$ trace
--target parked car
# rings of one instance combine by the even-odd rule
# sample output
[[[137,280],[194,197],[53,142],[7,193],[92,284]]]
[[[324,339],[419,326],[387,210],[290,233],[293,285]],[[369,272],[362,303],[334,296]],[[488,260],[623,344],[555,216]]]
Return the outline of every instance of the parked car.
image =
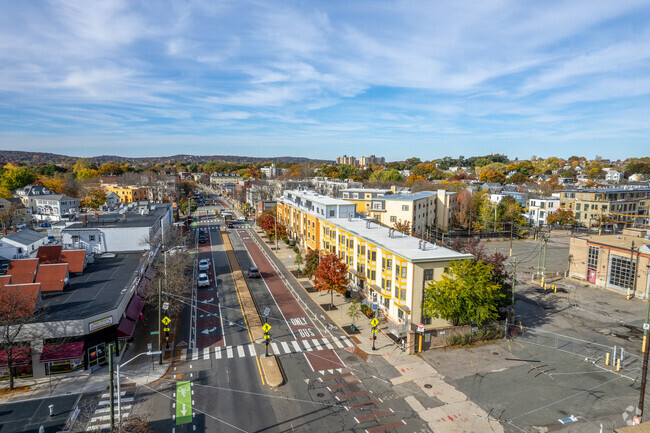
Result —
[[[208,287],[210,284],[209,278],[207,274],[208,273],[200,273],[198,279],[198,287]]]
[[[51,227],[51,224],[48,222],[41,222],[39,225],[39,227],[44,227],[42,228]]]
[[[19,229],[24,229],[28,226],[24,223],[19,223],[21,224],[16,224],[16,228]]]
[[[48,235],[48,242],[49,244],[53,244],[56,243],[56,238],[54,236],[50,235],[49,237]]]
[[[234,227],[233,223],[228,223],[227,226],[228,228],[232,228]]]
[[[199,238],[199,243],[203,243],[207,242],[207,237],[204,235],[200,235]]]
[[[259,278],[260,276],[259,270],[255,267],[250,267],[248,271],[248,277],[251,278]]]
[[[203,259],[199,261],[199,271],[206,271],[209,269],[210,265],[210,261],[207,259]]]

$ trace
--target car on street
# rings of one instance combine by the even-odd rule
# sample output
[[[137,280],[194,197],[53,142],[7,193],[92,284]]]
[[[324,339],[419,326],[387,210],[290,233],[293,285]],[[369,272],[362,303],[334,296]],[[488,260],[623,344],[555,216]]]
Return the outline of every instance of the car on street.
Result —
[[[41,222],[39,225],[39,227],[48,228],[46,227],[51,227],[51,224],[48,222]]]
[[[207,274],[208,273],[200,273],[198,277],[198,287],[208,287],[210,284],[209,278]]]
[[[260,276],[260,274],[258,268],[254,267],[250,267],[248,271],[248,277],[251,278],[259,278]]]
[[[207,259],[203,259],[199,261],[199,271],[206,271],[209,269],[210,265],[210,261]]]
[[[232,228],[234,227],[233,223],[228,223],[227,226],[228,228]]]
[[[24,229],[28,226],[24,223],[19,223],[21,224],[16,224],[16,228],[19,229]]]
[[[199,241],[200,243],[204,243],[207,242],[207,237],[203,234],[199,236]]]

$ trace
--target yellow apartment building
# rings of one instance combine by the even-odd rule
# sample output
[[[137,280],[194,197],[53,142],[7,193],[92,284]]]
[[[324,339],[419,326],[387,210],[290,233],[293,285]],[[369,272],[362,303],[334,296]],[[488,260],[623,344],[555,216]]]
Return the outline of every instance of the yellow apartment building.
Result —
[[[588,227],[601,226],[603,218],[611,219],[617,228],[641,226],[650,222],[648,218],[650,207],[650,188],[630,188],[618,187],[614,188],[568,189],[559,191],[560,207],[564,207],[573,211],[577,224]]]
[[[111,191],[118,195],[120,202],[126,204],[143,200],[148,200],[149,190],[147,187],[128,186],[119,186],[114,184],[112,185],[104,185],[103,188],[106,191]]]
[[[359,292],[367,305],[376,304],[381,317],[388,321],[389,331],[400,338],[412,333],[421,322],[425,327],[425,332],[450,326],[449,322],[441,319],[426,317],[422,310],[425,288],[430,281],[439,280],[451,260],[472,258],[470,254],[464,254],[425,242],[417,238],[403,234],[355,214],[356,205],[342,200],[334,199],[308,191],[285,191],[283,196],[278,202],[278,219],[287,226],[290,236],[299,241],[302,247],[335,253],[348,265],[351,290]]]

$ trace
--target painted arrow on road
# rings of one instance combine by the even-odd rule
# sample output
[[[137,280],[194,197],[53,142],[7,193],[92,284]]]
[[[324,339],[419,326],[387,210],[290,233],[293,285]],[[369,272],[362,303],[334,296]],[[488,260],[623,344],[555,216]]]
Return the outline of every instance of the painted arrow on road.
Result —
[[[213,298],[208,299],[210,300],[204,300],[200,301],[201,303],[206,304],[211,302],[215,299]]]
[[[217,330],[217,328],[216,327],[212,327],[214,328],[206,329],[202,330],[201,333],[206,334],[206,335],[213,332]]]
[[[177,382],[176,389],[176,425],[186,424],[192,422],[192,406],[191,383],[190,381]]]

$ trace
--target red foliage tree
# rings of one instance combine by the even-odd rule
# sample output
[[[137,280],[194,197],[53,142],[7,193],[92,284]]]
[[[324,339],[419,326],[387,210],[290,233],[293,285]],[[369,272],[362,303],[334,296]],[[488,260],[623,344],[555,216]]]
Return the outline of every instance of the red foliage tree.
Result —
[[[348,267],[336,254],[330,253],[326,253],[321,256],[321,260],[316,269],[314,276],[314,289],[321,291],[329,291],[331,296],[330,305],[331,309],[333,306],[333,292],[344,293],[347,289],[349,283],[348,276]]]

